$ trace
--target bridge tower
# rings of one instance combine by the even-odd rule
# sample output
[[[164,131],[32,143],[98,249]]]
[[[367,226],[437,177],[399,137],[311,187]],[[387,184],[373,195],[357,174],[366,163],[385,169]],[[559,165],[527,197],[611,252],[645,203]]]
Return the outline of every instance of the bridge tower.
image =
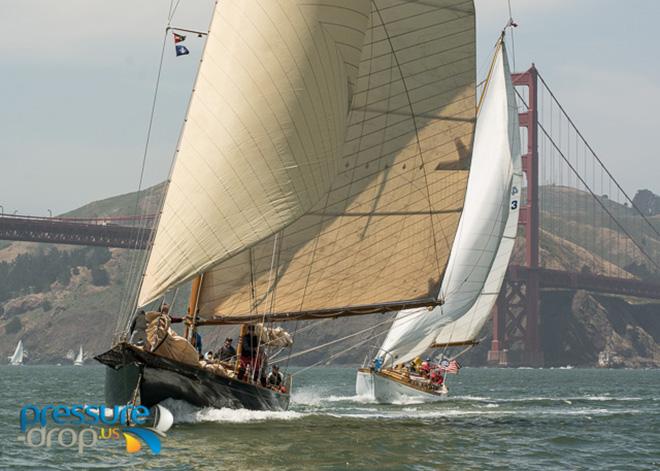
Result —
[[[539,367],[543,362],[543,354],[541,349],[539,332],[540,310],[539,245],[539,183],[538,128],[538,73],[533,63],[531,68],[524,72],[512,74],[513,84],[518,87],[526,87],[528,91],[528,110],[519,114],[520,127],[527,130],[527,151],[522,157],[522,165],[526,180],[526,202],[521,206],[519,224],[524,227],[525,241],[525,277],[507,275],[492,315],[493,323],[493,337],[488,357],[488,363],[505,366],[513,359],[515,363]],[[517,358],[509,358],[511,348],[515,346]]]

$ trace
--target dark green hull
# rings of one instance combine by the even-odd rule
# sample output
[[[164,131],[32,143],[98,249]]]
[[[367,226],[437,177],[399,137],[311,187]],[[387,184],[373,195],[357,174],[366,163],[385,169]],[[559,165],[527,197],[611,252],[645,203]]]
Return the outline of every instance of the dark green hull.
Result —
[[[235,409],[242,408],[257,410],[287,410],[289,403],[290,395],[213,373],[200,367],[189,365],[143,351],[128,344],[122,343],[95,358],[109,367],[106,376],[106,400],[109,405],[123,405],[133,401],[137,392],[140,404],[151,407],[167,399],[183,400],[199,407],[231,408]]]

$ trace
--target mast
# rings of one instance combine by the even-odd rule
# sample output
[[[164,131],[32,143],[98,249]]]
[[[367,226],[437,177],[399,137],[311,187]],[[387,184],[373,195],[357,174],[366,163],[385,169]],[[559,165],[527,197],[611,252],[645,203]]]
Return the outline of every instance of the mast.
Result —
[[[247,332],[247,324],[241,324],[237,347],[236,348],[236,356],[235,371],[239,371],[241,361],[240,359],[242,354],[243,346],[243,340]]]
[[[199,296],[202,284],[203,274],[199,274],[193,279],[185,321],[185,330],[184,337],[189,341],[191,341],[193,336],[196,331],[197,323],[196,325]]]

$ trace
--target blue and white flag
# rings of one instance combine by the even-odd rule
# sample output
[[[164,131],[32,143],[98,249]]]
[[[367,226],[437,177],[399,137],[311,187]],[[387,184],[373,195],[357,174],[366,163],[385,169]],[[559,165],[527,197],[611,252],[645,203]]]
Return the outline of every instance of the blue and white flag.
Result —
[[[176,55],[177,57],[182,55],[186,55],[189,54],[189,51],[185,46],[181,45],[176,45],[175,47]]]

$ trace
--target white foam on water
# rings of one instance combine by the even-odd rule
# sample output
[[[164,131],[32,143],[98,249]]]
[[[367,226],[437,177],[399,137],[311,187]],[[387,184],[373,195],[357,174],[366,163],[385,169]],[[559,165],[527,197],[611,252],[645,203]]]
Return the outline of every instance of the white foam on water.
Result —
[[[498,398],[479,396],[472,396],[466,395],[464,396],[450,396],[446,399],[452,400],[467,401],[504,403],[511,402],[517,403],[521,402],[557,401],[558,402],[571,403],[574,401],[595,401],[599,402],[608,401],[640,401],[644,399],[640,397],[624,397],[604,395],[594,395],[574,396],[562,397],[542,396],[514,397],[510,398],[502,397]]]
[[[303,388],[301,389],[294,389],[291,396],[291,400],[292,404],[295,404],[311,406],[320,406],[324,403],[329,403],[346,402],[366,404],[374,403],[376,402],[373,397],[364,395],[354,395],[348,396],[334,395],[324,396],[317,388]]]
[[[478,396],[462,395],[459,395],[455,396],[448,396],[448,399],[452,400],[473,401],[477,401],[481,402],[486,401],[491,401],[495,400],[495,399],[488,397]]]
[[[429,401],[423,397],[417,396],[402,396],[401,398],[392,402],[393,405],[411,405],[428,403]]]
[[[487,410],[479,409],[475,410],[461,409],[446,409],[429,411],[419,410],[408,410],[404,409],[398,411],[376,410],[366,413],[349,413],[329,412],[325,415],[338,418],[348,418],[368,420],[379,419],[391,420],[412,419],[424,420],[457,417],[532,417],[560,417],[564,416],[579,417],[606,416],[622,414],[638,414],[643,412],[635,409],[621,410],[612,410],[600,408],[583,408],[579,409],[563,408],[561,409],[539,410]]]
[[[286,421],[300,419],[307,414],[293,411],[259,411],[244,409],[237,409],[223,408],[219,409],[208,407],[202,408],[196,407],[184,401],[168,399],[160,403],[171,411],[174,417],[174,423],[198,423],[207,422],[230,423],[239,423],[260,422],[274,420],[281,420]]]

